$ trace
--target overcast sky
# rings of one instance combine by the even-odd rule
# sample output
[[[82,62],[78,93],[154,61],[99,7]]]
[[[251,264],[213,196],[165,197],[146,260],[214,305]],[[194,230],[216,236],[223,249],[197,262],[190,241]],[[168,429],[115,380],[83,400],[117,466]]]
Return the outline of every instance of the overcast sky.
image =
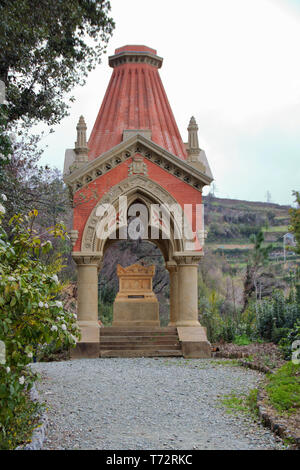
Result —
[[[115,48],[128,44],[142,44],[155,48],[164,61],[160,74],[183,139],[187,140],[187,126],[191,114],[195,116],[199,126],[199,144],[205,151],[215,179],[217,196],[261,201],[266,201],[266,192],[270,192],[272,201],[281,204],[292,204],[292,189],[300,189],[300,0],[175,0],[112,0],[112,15],[116,23],[116,29],[108,47],[108,55],[113,55]],[[73,90],[76,101],[72,106],[70,116],[64,119],[52,135],[44,139],[43,143],[49,145],[41,161],[62,169],[65,149],[74,147],[76,136],[75,128],[80,114],[84,115],[90,133],[102,101],[112,71],[105,55],[101,65],[89,75],[85,87]]]

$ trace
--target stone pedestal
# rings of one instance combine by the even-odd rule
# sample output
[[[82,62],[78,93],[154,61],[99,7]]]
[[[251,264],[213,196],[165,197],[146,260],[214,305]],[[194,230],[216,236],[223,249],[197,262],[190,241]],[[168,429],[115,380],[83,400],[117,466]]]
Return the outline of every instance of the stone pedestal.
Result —
[[[125,268],[119,265],[117,267],[117,272],[119,279],[119,291],[116,297],[113,307],[113,326],[127,327],[134,326],[159,326],[159,306],[158,301],[152,289],[152,279],[155,272],[155,266],[146,267],[136,264]]]

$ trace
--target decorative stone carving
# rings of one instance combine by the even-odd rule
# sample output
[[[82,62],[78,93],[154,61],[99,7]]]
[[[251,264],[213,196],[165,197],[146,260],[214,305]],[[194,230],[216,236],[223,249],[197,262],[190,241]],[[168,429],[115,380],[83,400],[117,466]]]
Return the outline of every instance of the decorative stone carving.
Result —
[[[189,123],[188,130],[188,145],[187,152],[189,156],[194,155],[199,155],[200,151],[200,149],[198,139],[198,126],[194,117],[195,116],[192,116]]]
[[[80,116],[80,118],[76,128],[77,130],[77,140],[75,143],[75,152],[77,156],[77,161],[84,161],[84,162],[88,161],[88,148],[87,144],[86,133],[87,127],[83,116]]]
[[[78,238],[78,230],[76,230],[72,229],[69,233],[72,246],[76,246],[75,245]]]
[[[203,253],[195,254],[197,253],[189,254],[188,252],[184,252],[182,253],[176,253],[174,254],[174,258],[177,263],[178,266],[183,265],[198,265],[201,260],[203,256]]]
[[[73,193],[82,188],[91,181],[93,181],[125,161],[137,152],[137,143],[140,155],[146,159],[153,161],[153,163],[164,168],[164,170],[198,190],[202,191],[203,186],[211,183],[212,177],[209,172],[203,173],[200,169],[193,165],[188,161],[184,161],[162,149],[156,144],[140,135],[135,135],[112,150],[79,168],[69,175],[65,175],[64,179],[66,183],[71,189]],[[129,145],[124,148],[127,143]]]
[[[144,275],[153,277],[155,273],[155,267],[154,265],[148,266],[143,266],[139,264],[136,264],[126,267],[125,268],[118,264],[117,267],[117,274],[119,277],[125,275],[138,274],[142,274]]]
[[[102,262],[103,256],[95,253],[91,253],[73,252],[72,255],[73,259],[77,265],[97,265],[98,269],[101,269]]]
[[[147,169],[147,165],[144,161],[143,155],[137,154],[132,158],[132,163],[129,165],[128,174],[130,176],[134,174],[140,174],[147,175],[148,171]]]
[[[198,135],[198,126],[194,117],[192,116],[189,123],[188,130],[188,144],[187,148],[188,160],[187,160],[192,166],[196,168],[200,171],[205,174],[206,172],[206,168],[204,164],[201,160],[201,153],[202,151],[199,146]]]

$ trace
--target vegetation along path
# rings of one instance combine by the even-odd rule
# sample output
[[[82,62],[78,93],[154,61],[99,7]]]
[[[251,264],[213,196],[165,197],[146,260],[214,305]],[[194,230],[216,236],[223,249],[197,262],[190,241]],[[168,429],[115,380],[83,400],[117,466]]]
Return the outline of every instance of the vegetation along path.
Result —
[[[262,374],[234,365],[233,361],[217,360],[185,360],[181,358],[131,358],[93,359],[62,362],[36,363],[32,367],[41,374],[42,378],[38,385],[41,397],[47,404],[50,423],[44,448],[49,449],[246,449],[283,449],[283,443],[267,429],[255,421],[251,415],[242,411],[230,413],[223,403],[224,398],[234,392],[239,395],[247,394],[258,385],[262,378]]]

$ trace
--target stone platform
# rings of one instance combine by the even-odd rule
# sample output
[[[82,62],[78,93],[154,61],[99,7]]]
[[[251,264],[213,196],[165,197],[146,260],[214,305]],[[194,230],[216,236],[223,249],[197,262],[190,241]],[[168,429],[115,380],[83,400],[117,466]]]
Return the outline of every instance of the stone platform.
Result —
[[[74,350],[70,351],[72,359],[82,358],[113,357],[174,357],[179,356],[187,358],[207,358],[211,357],[211,344],[207,341],[205,328],[201,327],[149,327],[145,326],[141,327],[136,326],[132,327],[111,327],[103,327],[99,329],[99,342],[79,342]]]

